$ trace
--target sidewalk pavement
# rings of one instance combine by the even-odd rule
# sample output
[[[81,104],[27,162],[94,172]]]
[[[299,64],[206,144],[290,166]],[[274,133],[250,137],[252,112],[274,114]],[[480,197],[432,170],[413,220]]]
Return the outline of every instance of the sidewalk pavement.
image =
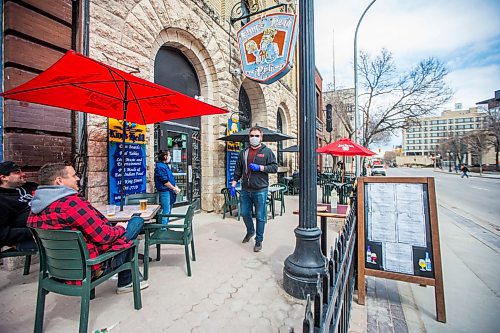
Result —
[[[292,326],[296,332],[302,332],[302,322],[305,310],[305,301],[292,298],[282,288],[284,259],[293,252],[295,245],[294,229],[298,226],[298,216],[291,213],[298,208],[298,196],[286,196],[286,213],[269,220],[266,226],[262,252],[253,253],[254,240],[244,244],[240,243],[245,234],[244,224],[228,214],[223,221],[222,214],[202,212],[194,216],[194,230],[197,261],[192,262],[192,277],[187,276],[183,247],[177,246],[162,246],[161,262],[151,261],[149,288],[142,291],[143,309],[134,311],[132,294],[115,295],[116,281],[109,281],[96,288],[96,298],[90,302],[89,329],[92,333],[98,329],[114,327],[110,332],[170,332],[175,333],[194,332],[240,333],[253,332],[260,333],[271,332],[288,333]],[[13,271],[0,270],[0,333],[33,331],[38,279],[38,264],[34,264],[28,276],[23,276],[21,269]],[[44,328],[46,333],[59,332],[76,332],[78,328],[80,305],[80,298],[49,294],[46,299]],[[351,333],[367,333],[367,306],[360,306],[353,302]],[[329,246],[334,242],[339,225],[332,219],[329,223]]]
[[[499,179],[500,181],[500,173],[498,172],[483,172],[482,174],[474,172],[468,172],[468,175],[471,177],[485,178],[494,179]],[[461,172],[455,172],[453,169],[450,173],[449,170],[448,170],[436,168],[434,171],[449,174],[458,175],[456,176],[461,176]]]

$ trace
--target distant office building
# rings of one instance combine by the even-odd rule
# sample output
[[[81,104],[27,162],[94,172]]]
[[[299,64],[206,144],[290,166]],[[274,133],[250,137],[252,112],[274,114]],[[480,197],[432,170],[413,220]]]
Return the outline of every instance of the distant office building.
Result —
[[[465,136],[468,132],[482,128],[486,119],[486,114],[483,112],[479,112],[477,108],[461,109],[461,104],[457,103],[454,110],[447,110],[442,112],[441,116],[429,117],[425,117],[418,120],[414,125],[403,131],[403,156],[433,156],[438,150],[439,144],[452,136]]]

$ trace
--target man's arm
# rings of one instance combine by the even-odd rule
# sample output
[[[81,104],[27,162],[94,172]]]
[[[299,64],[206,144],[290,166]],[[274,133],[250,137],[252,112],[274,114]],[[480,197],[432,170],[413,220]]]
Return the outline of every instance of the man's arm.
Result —
[[[112,243],[120,237],[124,235],[125,229],[121,226],[111,226],[106,218],[101,214],[87,201],[79,197],[75,196],[67,203],[69,207],[66,212],[67,216],[67,221],[70,223],[84,234],[88,240],[95,244],[103,244]]]
[[[278,167],[277,163],[276,158],[273,152],[269,149],[268,152],[267,161],[266,165],[261,168],[263,172],[270,173],[275,173],[278,171]]]
[[[31,232],[27,227],[23,227],[15,226],[15,219],[12,214],[8,213],[8,208],[0,205],[0,211],[3,211],[0,215],[0,245],[14,245],[21,241],[33,239]]]
[[[30,230],[27,228],[15,228],[1,224],[0,229],[0,245],[15,245],[21,241],[30,240],[34,240]]]

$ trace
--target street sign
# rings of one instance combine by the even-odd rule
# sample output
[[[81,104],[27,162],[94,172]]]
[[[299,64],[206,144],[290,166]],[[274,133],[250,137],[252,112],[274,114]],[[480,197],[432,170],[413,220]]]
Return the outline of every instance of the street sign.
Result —
[[[288,73],[292,65],[297,34],[296,15],[288,13],[274,13],[254,20],[245,25],[237,32],[237,36],[240,50],[240,55],[243,74],[250,79],[265,84],[271,84]]]

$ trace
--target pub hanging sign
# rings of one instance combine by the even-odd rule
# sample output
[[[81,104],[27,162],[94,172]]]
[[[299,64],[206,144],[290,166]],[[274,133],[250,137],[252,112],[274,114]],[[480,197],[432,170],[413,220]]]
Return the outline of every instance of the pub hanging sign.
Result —
[[[265,84],[271,84],[285,75],[291,70],[297,34],[296,15],[288,13],[276,13],[251,21],[239,30],[237,34],[240,51],[240,55],[243,73],[250,79]]]

